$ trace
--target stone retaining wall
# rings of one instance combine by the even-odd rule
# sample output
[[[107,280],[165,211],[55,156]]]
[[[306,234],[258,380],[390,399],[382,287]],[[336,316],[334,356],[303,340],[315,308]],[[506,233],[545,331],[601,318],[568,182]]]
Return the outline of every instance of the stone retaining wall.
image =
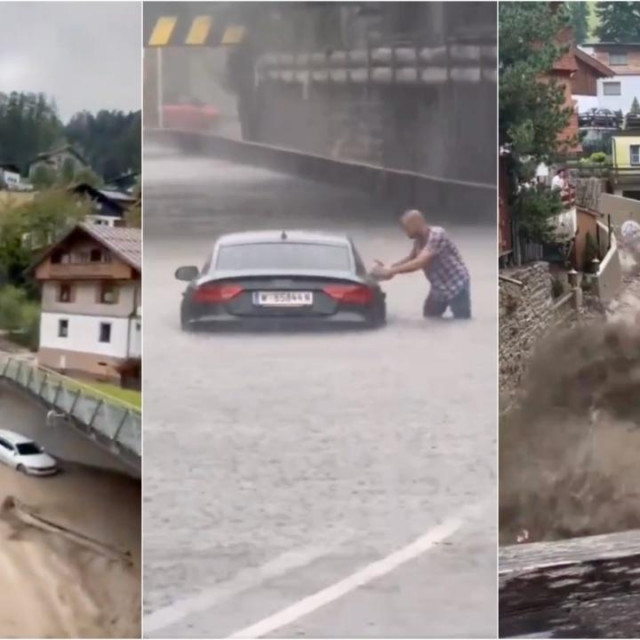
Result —
[[[547,262],[536,262],[508,272],[508,277],[521,282],[522,286],[501,281],[499,285],[499,386],[501,394],[513,392],[519,384],[529,361],[538,342],[553,328],[569,324],[576,316],[572,303],[573,295],[569,293],[555,300],[552,291],[552,277]]]

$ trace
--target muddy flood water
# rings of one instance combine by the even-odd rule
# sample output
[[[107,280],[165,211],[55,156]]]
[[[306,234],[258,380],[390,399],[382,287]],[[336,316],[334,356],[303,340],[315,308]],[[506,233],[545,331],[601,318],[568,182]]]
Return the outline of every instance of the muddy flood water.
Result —
[[[500,536],[502,545],[514,543],[520,535],[530,542],[614,532],[640,528],[640,404],[640,326],[633,322],[616,321],[583,326],[555,337],[542,346],[530,369],[520,406],[500,421]]]
[[[0,386],[0,429],[11,429],[35,438],[62,462],[63,472],[54,477],[42,478],[26,476],[0,464],[0,566],[0,637],[140,637],[141,561],[140,519],[141,491],[140,482],[122,473],[109,455],[66,427],[45,427],[43,410],[5,387]],[[16,501],[37,518],[30,520],[18,517],[19,511],[8,507],[7,502]],[[38,525],[39,517],[67,530],[62,532]]]

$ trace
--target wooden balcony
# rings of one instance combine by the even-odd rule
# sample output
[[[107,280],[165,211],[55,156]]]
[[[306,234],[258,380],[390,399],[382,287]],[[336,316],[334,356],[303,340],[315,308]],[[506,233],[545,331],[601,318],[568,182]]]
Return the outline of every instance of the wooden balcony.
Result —
[[[54,263],[46,261],[36,269],[36,279],[41,280],[71,280],[94,279],[106,280],[111,279],[123,280],[132,279],[134,275],[131,267],[118,261],[110,262],[66,263]]]

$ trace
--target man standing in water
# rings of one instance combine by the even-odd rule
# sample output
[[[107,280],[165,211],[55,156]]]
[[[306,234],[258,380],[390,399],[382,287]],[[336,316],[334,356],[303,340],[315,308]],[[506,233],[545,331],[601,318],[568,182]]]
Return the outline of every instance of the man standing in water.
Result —
[[[401,222],[406,234],[414,243],[411,253],[404,259],[388,267],[378,261],[373,273],[378,278],[388,280],[398,275],[423,270],[432,287],[424,304],[423,313],[424,317],[441,317],[449,307],[455,318],[471,319],[470,278],[468,270],[458,249],[443,228],[429,226],[421,212],[416,210],[409,210],[402,215]]]

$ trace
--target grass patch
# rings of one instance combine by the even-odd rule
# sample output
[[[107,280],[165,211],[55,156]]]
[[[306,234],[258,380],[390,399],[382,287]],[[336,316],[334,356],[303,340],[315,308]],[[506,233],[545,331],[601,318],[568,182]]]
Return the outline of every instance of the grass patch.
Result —
[[[69,390],[80,389],[86,394],[91,395],[92,390],[96,392],[95,397],[99,399],[106,399],[111,398],[116,402],[128,404],[141,411],[142,407],[142,395],[140,391],[128,389],[124,389],[112,383],[102,382],[92,380],[76,379],[60,375],[60,379]],[[50,369],[48,375],[56,375]]]
[[[113,384],[94,381],[82,383],[88,387],[93,388],[100,392],[102,394],[107,395],[132,405],[141,411],[142,405],[142,395],[140,391],[128,389],[124,389]]]

